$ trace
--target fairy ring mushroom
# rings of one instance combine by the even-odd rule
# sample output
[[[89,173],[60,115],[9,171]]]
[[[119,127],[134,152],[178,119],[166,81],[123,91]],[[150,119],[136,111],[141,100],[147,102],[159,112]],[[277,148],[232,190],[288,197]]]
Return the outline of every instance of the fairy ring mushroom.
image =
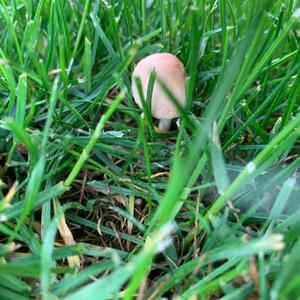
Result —
[[[156,79],[153,87],[151,101],[151,113],[153,117],[159,120],[158,128],[160,132],[169,132],[172,119],[179,117],[179,113],[169,98],[159,81],[163,82],[166,87],[170,90],[183,109],[186,104],[185,88],[186,74],[183,64],[177,57],[169,53],[159,53],[150,55],[139,61],[134,70],[132,76],[132,92],[135,101],[140,108],[143,108],[142,101],[137,86],[136,78],[140,78],[141,82],[144,99],[146,99],[149,81],[152,72],[155,71],[156,75]]]

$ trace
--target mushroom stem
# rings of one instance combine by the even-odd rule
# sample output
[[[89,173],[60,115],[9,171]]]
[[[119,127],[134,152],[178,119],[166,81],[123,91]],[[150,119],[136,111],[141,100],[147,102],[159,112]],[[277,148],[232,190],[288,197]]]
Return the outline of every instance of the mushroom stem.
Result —
[[[158,127],[161,132],[168,132],[170,129],[172,119],[160,119],[159,121],[159,125]]]

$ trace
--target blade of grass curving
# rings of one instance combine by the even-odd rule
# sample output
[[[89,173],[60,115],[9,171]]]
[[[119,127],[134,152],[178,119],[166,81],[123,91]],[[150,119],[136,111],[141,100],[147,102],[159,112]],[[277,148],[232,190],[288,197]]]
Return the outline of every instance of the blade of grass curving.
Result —
[[[107,121],[120,104],[124,97],[124,92],[121,92],[116,98],[107,111],[101,118],[96,127],[91,137],[89,142],[84,149],[79,159],[76,163],[69,175],[66,179],[64,183],[66,187],[69,187],[72,183],[84,165],[89,155],[93,149],[97,141],[99,136],[105,125]]]
[[[18,85],[17,90],[16,112],[16,116],[15,118],[16,122],[20,127],[24,126],[25,116],[26,107],[27,91],[27,75],[25,74],[21,74],[19,77]]]
[[[39,159],[33,167],[30,175],[26,192],[23,205],[23,210],[17,221],[15,229],[15,234],[17,234],[25,220],[31,211],[33,207],[33,203],[35,202],[42,180],[45,167],[45,159],[46,147],[48,139],[48,135],[51,123],[52,123],[52,118],[54,111],[56,100],[56,93],[57,89],[58,77],[56,77],[54,84],[52,93],[50,98],[49,109],[47,118],[44,130],[44,135],[41,144],[41,154]],[[9,237],[12,239],[13,237]]]
[[[85,85],[85,92],[89,92],[91,90],[92,84],[92,54],[91,43],[88,38],[85,38],[84,58],[84,72],[86,80]]]
[[[104,97],[112,87],[114,87],[116,84],[120,79],[122,75],[127,69],[127,68],[134,58],[137,51],[137,45],[133,45],[133,46],[128,52],[128,53],[117,69],[114,73],[104,84],[100,90],[95,97],[96,98],[86,109],[81,115],[84,116],[91,112],[99,103],[99,99],[100,100],[102,101]]]
[[[227,189],[229,185],[229,179],[225,166],[225,164],[223,156],[217,129],[217,125],[218,124],[214,123],[212,137],[211,141],[209,144],[210,153],[212,162],[213,172],[218,191],[220,195],[224,194]]]
[[[114,235],[115,237],[115,233],[112,229],[105,226],[100,225],[100,226],[95,222],[90,221],[75,215],[69,214],[67,213],[66,218],[67,216],[67,219],[80,225],[86,226],[86,227],[94,229],[100,229],[100,231],[113,237]],[[135,244],[137,245],[141,245],[142,243],[142,241],[134,236],[123,233],[119,233],[120,238]]]
[[[284,298],[288,296],[295,296],[295,294],[299,294],[299,285],[290,286],[289,283],[294,283],[293,281],[296,277],[298,282],[299,282],[298,274],[297,270],[297,266],[299,262],[299,256],[298,254],[300,250],[300,243],[299,239],[295,245],[294,245],[288,258],[285,264],[284,270],[281,271],[277,277],[271,288],[270,295],[272,299]]]
[[[70,61],[70,65],[68,67],[68,72],[70,72],[73,62],[76,57],[78,49],[81,39],[83,32],[84,27],[86,22],[91,0],[86,0],[85,3],[81,21],[79,29],[77,34],[75,44],[72,53],[71,58],[72,56],[72,61]]]
[[[286,85],[290,79],[294,75],[295,71],[299,68],[299,64],[297,64],[297,65],[287,72],[286,76],[284,78],[261,105],[259,106],[240,128],[235,132],[233,136],[230,137],[228,141],[227,140],[224,146],[224,149],[226,149],[242,134],[245,130],[259,115],[263,113],[264,109],[270,105],[274,99]]]
[[[172,226],[166,226],[156,233],[152,238],[148,240],[143,248],[140,253],[135,256],[130,262],[123,266],[118,267],[115,271],[99,280],[94,282],[67,296],[62,300],[81,300],[83,296],[87,299],[94,299],[96,293],[99,300],[100,299],[104,299],[113,293],[118,293],[122,285],[134,274],[133,284],[129,285],[129,289],[125,290],[124,294],[122,297],[123,299],[130,298],[134,293],[136,288],[136,284],[139,282],[140,278],[144,273],[146,268],[148,267],[149,261],[151,261],[155,253],[161,250],[161,245],[169,235],[171,229],[172,231]]]
[[[112,27],[112,37],[114,40],[115,47],[121,60],[125,59],[124,58],[123,48],[122,45],[120,37],[119,26],[115,19],[117,19],[114,13],[114,10],[112,6],[107,8],[109,17],[110,17],[110,23]]]
[[[53,298],[50,292],[51,276],[51,269],[55,267],[54,261],[53,261],[52,257],[54,245],[58,224],[62,216],[65,211],[73,206],[72,202],[63,206],[59,209],[49,225],[50,226],[46,229],[41,251],[41,261],[40,259],[41,266],[41,270],[40,277],[41,287],[42,299],[49,300]]]
[[[93,13],[91,13],[90,16],[96,31],[103,43],[110,56],[111,56],[113,60],[115,65],[117,65],[120,63],[120,59],[114,49],[109,39],[101,27],[99,18]]]
[[[294,81],[292,88],[292,90],[288,99],[287,105],[284,110],[283,113],[282,128],[287,125],[288,121],[289,121],[293,111],[295,108],[298,103],[299,105],[300,93],[300,71],[299,69],[295,80]]]
[[[80,287],[83,284],[88,282],[92,276],[96,276],[108,270],[113,268],[114,264],[112,260],[107,260],[100,263],[94,264],[86,268],[80,272],[74,275],[72,275],[63,279],[62,280],[51,287],[51,292],[56,295],[60,297],[64,296],[69,292],[75,289]]]
[[[267,228],[267,227],[277,223],[286,206],[287,206],[288,201],[293,191],[296,184],[296,179],[293,177],[289,177],[284,183],[277,197],[268,217],[268,219],[264,224],[263,228],[262,229],[263,233]]]
[[[222,36],[222,64],[221,69],[224,70],[225,70],[225,65],[227,60],[228,52],[228,40],[227,21],[227,7],[226,0],[220,0],[220,16],[221,20]]]
[[[164,48],[165,50],[166,48],[167,43],[166,36],[167,31],[166,26],[167,26],[166,21],[165,3],[165,1],[161,0],[160,1],[160,9],[161,17],[160,15],[161,29],[161,41]]]
[[[138,77],[133,80],[136,80],[136,84],[141,102],[146,125],[149,127],[150,135],[152,137],[156,136],[155,135],[155,131],[154,126],[152,119],[151,108],[151,101],[150,101],[146,101],[150,99],[151,100],[152,96],[150,96],[145,99],[142,83],[140,78]],[[149,78],[149,82],[148,86],[147,91],[148,93],[149,89],[150,80]],[[143,126],[140,130],[144,130]]]
[[[32,25],[29,26],[28,29],[27,35],[28,39],[24,40],[24,45],[26,46],[27,52],[27,56],[33,55],[31,54],[34,53],[33,48],[33,46],[36,46],[37,36],[40,31],[40,20],[42,13],[42,9],[43,9],[46,2],[46,0],[40,0],[38,3],[34,17]]]
[[[19,62],[22,66],[24,63],[24,62],[20,45],[18,39],[14,24],[13,25],[13,20],[9,13],[7,6],[4,0],[1,0],[1,5],[0,10],[2,6],[2,13],[6,19],[6,21],[8,25],[8,27],[12,35],[16,49],[17,54],[18,56]]]
[[[56,7],[56,11],[57,23],[59,34],[59,35],[61,39],[59,42],[60,47],[64,46],[63,47],[65,53],[65,57],[64,60],[69,61],[70,61],[71,57],[71,48],[70,35],[68,31],[68,28],[67,21],[65,18],[64,10],[67,8],[63,7],[67,3],[64,3],[60,1],[55,1]]]
[[[59,183],[54,186],[48,188],[43,191],[38,193],[36,198],[38,199],[33,203],[33,207],[32,208],[34,209],[38,207],[52,199],[52,198],[57,197],[61,195],[68,190],[62,183]],[[7,209],[7,210],[4,215],[0,215],[6,220],[10,220],[17,217],[22,214],[23,208],[23,204],[24,200],[16,203]]]
[[[235,86],[236,95],[234,91],[232,96],[228,102],[224,110],[221,118],[219,122],[219,128],[223,129],[225,122],[225,118],[227,118],[229,113],[230,109],[237,100],[250,86],[260,72],[265,66],[273,54],[281,45],[291,29],[297,21],[299,17],[298,14],[299,12],[296,11],[291,19],[272,44],[271,46],[265,54],[260,60],[252,72],[247,78],[247,79],[240,89]]]
[[[0,285],[8,288],[18,293],[25,294],[27,294],[32,291],[32,289],[28,284],[23,281],[12,275],[7,274],[5,275],[0,275]]]
[[[262,151],[256,156],[254,160],[247,165],[242,172],[229,187],[225,193],[214,202],[206,216],[207,218],[211,214],[217,214],[224,205],[229,198],[233,196],[235,192],[239,189],[240,186],[246,182],[249,175],[253,173],[256,169],[272,152],[274,147],[275,147],[283,141],[288,136],[295,130],[295,141],[300,134],[299,125],[300,127],[300,114],[298,114],[285,128],[280,131]]]
[[[32,141],[30,137],[26,131],[18,124],[13,119],[9,118],[2,120],[0,123],[1,126],[12,131],[16,140],[19,141],[23,142],[26,147],[28,150],[30,158],[32,165],[35,165],[38,160],[38,150],[36,146]]]
[[[222,284],[235,278],[239,276],[243,272],[247,271],[248,267],[245,263],[237,263],[241,259],[232,259],[217,268],[212,272],[201,280],[200,280],[185,291],[180,297],[182,299],[188,299],[194,295],[200,295],[204,296],[205,293],[210,293],[217,289],[222,280]],[[229,270],[235,266],[235,271]],[[217,278],[215,277],[220,276]]]
[[[9,90],[10,93],[9,96],[10,101],[9,101],[7,109],[8,114],[11,114],[14,104],[14,102],[16,94],[16,88],[17,88],[14,75],[11,67],[10,66],[9,62],[6,57],[3,51],[0,46],[0,54],[2,58],[0,61],[0,71],[3,75],[7,83]]]
[[[3,300],[29,300],[29,294],[27,297],[23,295],[10,290],[10,289],[5,288],[0,286],[0,293]]]

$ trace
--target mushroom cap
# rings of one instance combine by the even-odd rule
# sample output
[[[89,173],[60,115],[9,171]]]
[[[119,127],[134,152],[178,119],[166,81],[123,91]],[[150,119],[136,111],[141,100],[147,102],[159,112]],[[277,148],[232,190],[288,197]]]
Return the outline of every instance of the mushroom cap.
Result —
[[[152,71],[155,70],[156,74],[156,79],[153,87],[151,103],[151,112],[153,116],[158,119],[172,119],[180,116],[175,107],[157,80],[158,79],[164,83],[176,98],[181,106],[184,107],[186,103],[185,90],[186,73],[183,65],[177,57],[169,53],[158,53],[146,57],[137,64],[132,75],[132,91],[135,101],[141,109],[142,107],[142,101],[141,101],[136,83],[136,78],[139,77],[141,81],[144,99],[146,99],[150,76]]]

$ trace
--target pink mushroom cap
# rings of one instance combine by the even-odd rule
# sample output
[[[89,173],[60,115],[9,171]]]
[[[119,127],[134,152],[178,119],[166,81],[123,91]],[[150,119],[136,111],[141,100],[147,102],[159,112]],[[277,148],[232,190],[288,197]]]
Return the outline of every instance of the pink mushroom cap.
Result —
[[[186,103],[185,90],[186,73],[182,62],[174,55],[167,53],[159,53],[148,56],[140,61],[135,68],[132,77],[132,91],[135,101],[141,109],[142,105],[136,82],[136,78],[139,77],[141,81],[144,99],[146,99],[150,76],[152,71],[155,70],[156,74],[156,78],[153,89],[151,103],[151,112],[153,116],[158,119],[172,119],[178,117],[179,114],[174,105],[169,98],[164,90],[159,83],[158,80],[162,81],[168,88],[176,98],[180,105],[184,108]]]

